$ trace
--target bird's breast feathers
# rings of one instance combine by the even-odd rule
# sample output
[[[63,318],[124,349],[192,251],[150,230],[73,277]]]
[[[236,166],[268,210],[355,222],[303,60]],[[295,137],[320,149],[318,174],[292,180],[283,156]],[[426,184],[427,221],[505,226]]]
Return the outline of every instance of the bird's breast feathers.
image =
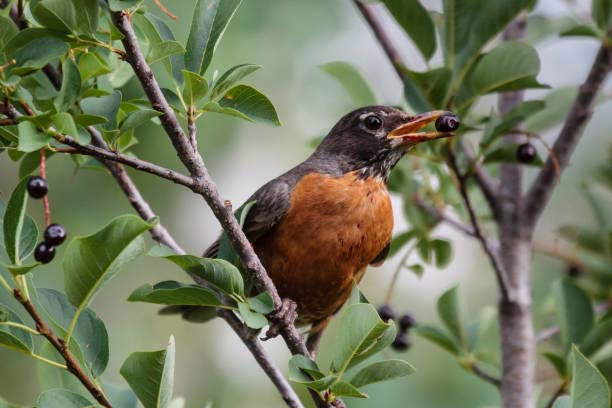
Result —
[[[393,225],[393,214],[389,195],[384,181],[372,177],[364,179],[354,172],[339,177],[318,173],[307,174],[297,183],[291,194],[289,210],[271,232],[256,242],[255,247],[265,266],[281,293],[302,305],[300,320],[311,320],[319,315],[329,315],[346,300],[354,279],[359,280],[368,264],[377,257],[390,242]]]

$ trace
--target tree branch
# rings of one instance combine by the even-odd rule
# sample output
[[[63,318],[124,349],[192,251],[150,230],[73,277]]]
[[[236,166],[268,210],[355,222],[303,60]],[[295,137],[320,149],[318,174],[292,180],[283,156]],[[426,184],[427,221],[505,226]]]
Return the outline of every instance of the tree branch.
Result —
[[[442,210],[433,205],[426,203],[417,193],[413,197],[413,203],[434,218],[435,221],[441,222],[445,222],[454,228],[458,231],[472,237],[476,237],[474,230],[469,226],[451,217]]]
[[[471,365],[471,369],[474,374],[483,380],[498,388],[501,386],[501,380],[484,371],[478,364],[475,363]]]
[[[97,385],[92,382],[71,352],[64,341],[56,335],[50,327],[44,321],[30,300],[23,296],[19,288],[14,288],[13,293],[15,298],[25,309],[34,321],[38,332],[47,339],[52,346],[58,351],[66,363],[67,370],[73,374],[83,385],[94,398],[102,405],[108,408],[113,408],[105,396],[102,390]]]
[[[226,232],[242,263],[252,273],[257,289],[261,291],[268,291],[273,299],[276,311],[280,309],[281,299],[274,285],[230,209],[226,207],[220,196],[216,185],[210,176],[200,154],[194,150],[180,125],[174,112],[167,102],[159,86],[138,45],[134,31],[125,12],[112,12],[113,23],[124,37],[122,41],[126,54],[126,60],[132,67],[154,109],[162,113],[159,118],[166,132],[170,138],[180,159],[190,172],[194,183],[192,190],[202,196],[208,204]],[[284,339],[292,353],[297,354],[309,355],[301,334],[297,330],[293,324],[283,328],[282,333]]]
[[[556,184],[557,172],[553,157],[556,157],[558,164],[558,171],[562,172],[569,164],[570,158],[583,132],[585,125],[591,116],[596,96],[612,67],[612,49],[610,45],[603,43],[600,48],[591,67],[590,71],[584,83],[580,86],[578,94],[566,118],[562,128],[552,148],[553,153],[549,157],[537,176],[526,195],[524,207],[524,224],[530,228],[534,227],[549,200]]]

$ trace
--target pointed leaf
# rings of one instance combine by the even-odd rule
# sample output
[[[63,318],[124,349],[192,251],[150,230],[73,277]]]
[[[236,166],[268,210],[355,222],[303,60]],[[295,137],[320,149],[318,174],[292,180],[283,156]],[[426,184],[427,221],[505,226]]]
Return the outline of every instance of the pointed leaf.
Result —
[[[144,243],[141,234],[154,226],[133,215],[126,215],[115,218],[106,227],[91,235],[84,237],[77,237],[71,241],[65,252],[62,266],[64,271],[64,282],[68,298],[72,304],[80,308],[85,307],[92,299],[101,286],[111,278],[128,262],[134,259],[144,251]]]
[[[153,118],[160,116],[162,113],[152,109],[144,109],[140,110],[137,110],[128,114],[121,124],[120,129],[120,134],[127,132],[128,130],[136,128],[146,122]]]
[[[449,335],[446,331],[434,326],[424,325],[419,325],[413,330],[416,334],[436,344],[451,353],[455,355],[459,355],[460,351],[460,347],[457,343],[457,340]]]
[[[43,392],[39,397],[37,403],[37,408],[88,408],[97,407],[98,405],[93,403],[86,398],[74,392],[64,389],[52,389]]]
[[[439,316],[448,329],[455,337],[459,343],[463,344],[464,338],[463,330],[460,315],[460,310],[458,294],[458,286],[454,286],[442,294],[438,300],[437,305]]]
[[[176,41],[170,40],[153,44],[148,53],[146,60],[150,65],[156,62],[164,59],[174,55],[181,55],[185,53],[185,49],[183,48],[181,44]]]
[[[386,381],[407,376],[416,371],[409,363],[401,360],[394,359],[392,360],[385,360],[373,363],[363,368],[353,376],[350,382],[355,387],[360,388],[369,384]]]
[[[254,88],[246,85],[239,85],[229,89],[218,102],[208,102],[201,110],[208,111],[235,116],[249,121],[262,123],[279,126],[280,124],[276,111],[273,105],[267,97]]]
[[[185,66],[187,70],[204,75],[211,62],[214,52],[219,41],[231,19],[240,5],[242,0],[198,0],[194,12],[189,35],[187,42],[185,58]]]
[[[578,344],[581,342],[593,326],[594,314],[591,301],[585,292],[568,279],[562,279],[554,283],[554,293],[557,306],[558,319],[562,341],[568,351],[573,343]]]
[[[164,281],[154,285],[148,284],[143,285],[137,289],[129,296],[128,301],[135,302],[135,301],[169,305],[185,305],[208,306],[219,306],[221,303],[217,296],[212,290],[198,285],[190,284],[185,284],[174,281]]]
[[[79,96],[81,88],[81,79],[78,67],[72,59],[68,58],[64,62],[62,66],[62,85],[58,95],[54,102],[55,106],[58,111],[66,111],[76,101]]]
[[[333,61],[320,66],[322,70],[337,80],[347,92],[350,96],[355,106],[359,107],[376,104],[376,98],[373,92],[370,88],[367,82],[359,71],[355,67],[348,63],[343,61]]]
[[[17,351],[23,352],[29,354],[31,349],[33,348],[33,340],[31,334],[26,331],[16,327],[0,324],[0,347],[8,348]],[[0,304],[0,309],[2,312],[3,317],[2,321],[6,321],[24,324],[21,318],[16,313],[6,306]]]
[[[160,246],[153,248],[148,255],[164,258],[174,263],[182,269],[191,274],[194,274],[204,279],[217,289],[224,292],[229,295],[235,294],[244,295],[244,286],[241,274],[235,266],[224,260],[209,258],[203,258],[191,255],[179,255],[164,253],[160,253]]]
[[[136,352],[131,354],[123,364],[120,370],[120,374],[124,377],[145,408],[168,408],[172,399],[174,375],[175,351],[174,338],[170,337],[169,345],[166,349],[152,352]]]
[[[18,200],[22,193],[17,190],[23,182],[23,201],[27,200],[25,189],[28,177],[26,177],[20,182],[15,191],[19,193],[16,196],[10,213],[6,216],[7,206],[4,202],[0,201],[0,236],[0,245],[6,249],[7,255],[11,261],[15,261],[15,254],[19,253],[19,259],[24,260],[29,256],[36,246],[38,241],[38,229],[32,218],[24,213],[23,223],[21,228],[20,239],[18,243],[12,237],[7,241],[5,237],[5,231],[8,229],[13,231],[17,228],[19,219],[19,209],[25,208],[25,202],[22,207],[20,206]],[[9,226],[6,226],[6,222],[8,222]],[[14,236],[14,232],[9,234]],[[9,216],[11,220],[8,220]]]
[[[208,86],[207,82],[203,77],[196,73],[185,70],[182,71],[184,79],[184,85],[182,94],[185,101],[188,106],[196,106],[199,101],[205,96],[208,91]]]
[[[593,408],[610,408],[610,393],[608,385],[605,379],[593,364],[582,355],[577,347],[573,346],[572,350],[573,360],[573,377],[571,387],[571,408],[582,408],[586,407]]]
[[[396,332],[396,328],[393,322],[387,323],[382,321],[374,307],[369,304],[360,303],[347,307],[342,316],[340,333],[336,344],[336,348],[332,363],[335,371],[341,375],[349,368],[357,364],[377,352],[385,348],[394,340]]]
[[[251,310],[250,305],[244,302],[238,302],[238,306],[240,314],[244,321],[247,326],[253,329],[260,329],[266,326],[268,322],[265,316],[261,314]]]
[[[222,95],[229,89],[238,83],[242,79],[262,67],[260,65],[250,64],[243,64],[232,67],[219,77],[219,79],[215,83],[212,89],[210,97],[213,100]]]
[[[32,14],[39,23],[47,28],[64,33],[71,33],[76,27],[76,14],[73,2],[72,1],[68,2],[61,0],[41,0],[37,2],[33,2],[33,7],[31,7]]]
[[[47,146],[52,139],[49,135],[38,131],[35,124],[29,121],[23,121],[18,124],[19,141],[17,149],[22,152],[26,153],[35,151]]]
[[[396,20],[404,30],[410,37],[427,61],[431,59],[436,49],[436,33],[434,24],[429,13],[421,4],[418,0],[383,0],[383,2]]]
[[[301,384],[316,391],[321,392],[329,388],[329,386],[335,381],[336,376],[332,375],[326,376],[320,370],[316,363],[312,360],[302,355],[293,355],[289,361],[289,380],[295,383]]]
[[[107,119],[107,122],[102,127],[103,129],[108,130],[115,129],[117,126],[117,114],[121,102],[122,96],[120,91],[115,90],[112,94],[99,98],[87,98],[82,100],[81,104],[84,113],[92,115],[101,116]]]
[[[331,390],[334,395],[338,397],[345,397],[364,398],[368,398],[368,395],[363,393],[355,387],[349,383],[344,381],[340,381],[332,384]]]

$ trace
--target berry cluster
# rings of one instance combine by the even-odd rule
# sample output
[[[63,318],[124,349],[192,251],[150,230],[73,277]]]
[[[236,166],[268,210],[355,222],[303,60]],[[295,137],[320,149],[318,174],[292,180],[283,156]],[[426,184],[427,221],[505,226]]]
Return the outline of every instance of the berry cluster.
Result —
[[[46,227],[43,236],[43,241],[38,244],[34,253],[34,257],[36,261],[45,264],[51,262],[55,255],[55,250],[56,246],[60,245],[66,240],[66,232],[64,227],[59,224],[51,224]],[[27,187],[28,194],[35,199],[40,199],[45,197],[48,192],[48,185],[45,179],[39,176],[33,176],[28,180]]]
[[[416,325],[416,320],[409,314],[407,313],[402,315],[396,320],[399,329],[396,337],[392,345],[393,348],[398,351],[406,351],[410,348],[411,344],[409,336],[409,330]],[[381,319],[386,322],[390,320],[395,320],[396,316],[395,312],[391,306],[387,304],[385,304],[378,308],[378,313]]]

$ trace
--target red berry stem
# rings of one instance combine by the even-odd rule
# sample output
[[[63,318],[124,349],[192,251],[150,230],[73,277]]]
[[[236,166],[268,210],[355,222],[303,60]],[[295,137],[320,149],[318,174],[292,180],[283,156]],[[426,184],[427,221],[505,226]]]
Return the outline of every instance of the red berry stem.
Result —
[[[46,194],[43,198],[44,211],[45,217],[45,222],[46,226],[49,226],[51,222],[51,212],[48,197]],[[40,152],[40,173],[42,178],[46,180],[46,153],[44,147]]]

